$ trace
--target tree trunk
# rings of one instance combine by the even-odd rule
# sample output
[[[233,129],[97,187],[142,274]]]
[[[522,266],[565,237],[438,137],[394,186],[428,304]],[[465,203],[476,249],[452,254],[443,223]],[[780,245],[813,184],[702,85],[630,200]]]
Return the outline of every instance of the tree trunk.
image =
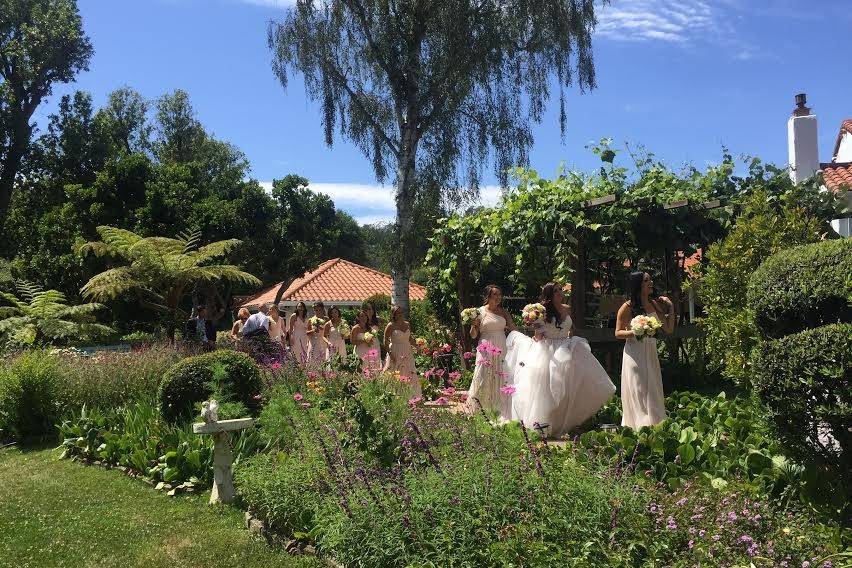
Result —
[[[29,124],[29,119],[32,113],[27,114],[26,110],[17,110],[24,114],[13,120],[13,125],[9,133],[10,138],[8,149],[0,167],[0,228],[4,225],[8,214],[14,189],[15,180],[20,169],[20,166],[30,142],[32,130]]]
[[[417,129],[409,119],[402,131],[402,142],[397,164],[396,195],[396,206],[397,210],[396,225],[397,248],[392,273],[393,280],[392,293],[393,304],[401,307],[407,319],[409,312],[409,284],[412,267],[411,248],[415,238],[413,213],[417,187],[416,178],[416,153],[418,138]]]

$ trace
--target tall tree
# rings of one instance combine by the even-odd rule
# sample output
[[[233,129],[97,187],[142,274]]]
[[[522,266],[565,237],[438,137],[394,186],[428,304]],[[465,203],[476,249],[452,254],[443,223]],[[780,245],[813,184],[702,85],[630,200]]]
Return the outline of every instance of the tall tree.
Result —
[[[78,72],[86,69],[93,50],[88,38],[85,34],[75,0],[0,0],[0,115],[0,223],[4,222],[10,205],[14,186],[23,160],[27,154],[34,127],[30,122],[32,115],[46,96],[50,95],[54,84],[70,82]]]
[[[475,192],[483,164],[493,152],[497,174],[505,184],[508,166],[525,163],[533,139],[530,124],[540,121],[551,90],[551,77],[556,75],[560,102],[560,121],[564,132],[565,116],[563,88],[577,82],[582,90],[596,86],[590,38],[595,24],[595,0],[298,0],[282,21],[270,24],[268,39],[273,55],[273,70],[286,88],[290,72],[301,72],[309,97],[322,103],[326,142],[331,146],[337,125],[341,135],[354,142],[372,161],[377,179],[384,180],[391,171],[395,179],[397,248],[401,253],[394,261],[394,301],[408,309],[408,281],[412,267],[410,251],[416,240],[414,209],[418,190],[427,179],[444,187],[466,187]]]

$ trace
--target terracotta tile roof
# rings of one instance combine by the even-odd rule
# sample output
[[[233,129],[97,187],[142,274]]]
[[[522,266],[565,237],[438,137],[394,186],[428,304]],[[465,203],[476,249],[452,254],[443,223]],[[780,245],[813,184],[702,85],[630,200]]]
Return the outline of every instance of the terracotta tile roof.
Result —
[[[390,275],[351,262],[340,258],[325,261],[312,271],[307,273],[303,277],[295,279],[288,287],[281,299],[282,302],[294,302],[303,301],[307,303],[320,300],[326,303],[360,302],[376,294],[391,294],[392,279]],[[279,287],[284,283],[279,283],[245,300],[239,307],[254,307],[273,302]],[[426,289],[418,284],[411,283],[409,287],[410,300],[425,300]]]
[[[836,159],[837,155],[839,151],[842,140],[843,140],[844,134],[848,133],[852,136],[852,119],[844,119],[841,124],[840,130],[837,137],[833,152],[833,159]]]
[[[841,131],[844,131],[849,133],[852,134],[852,118],[848,119],[846,119],[842,122],[841,127]]]
[[[842,189],[852,190],[852,162],[846,163],[831,163],[821,164],[823,178],[825,186],[832,191],[836,192]]]

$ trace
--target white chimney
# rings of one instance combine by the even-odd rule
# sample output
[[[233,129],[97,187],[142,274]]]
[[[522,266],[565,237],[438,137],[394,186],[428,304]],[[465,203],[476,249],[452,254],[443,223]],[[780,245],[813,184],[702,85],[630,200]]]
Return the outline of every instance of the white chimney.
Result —
[[[788,146],[790,177],[795,184],[812,177],[820,168],[817,132],[817,119],[806,106],[806,95],[802,93],[795,96],[797,106],[792,115],[788,120]]]

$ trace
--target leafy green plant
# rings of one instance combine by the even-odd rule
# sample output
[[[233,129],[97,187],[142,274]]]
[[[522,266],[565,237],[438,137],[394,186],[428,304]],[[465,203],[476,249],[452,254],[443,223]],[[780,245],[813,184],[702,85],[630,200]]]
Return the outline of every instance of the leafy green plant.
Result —
[[[794,245],[819,241],[824,231],[824,222],[797,205],[778,210],[776,203],[763,191],[758,191],[744,200],[743,212],[737,217],[735,226],[725,238],[708,248],[706,264],[703,268],[697,289],[706,313],[699,323],[706,335],[709,360],[712,368],[721,370],[723,376],[743,387],[749,387],[754,373],[751,364],[751,355],[758,343],[758,335],[754,320],[755,313],[747,298],[749,279],[765,259],[774,253]]]
[[[763,336],[777,338],[803,330],[833,323],[852,323],[852,244],[852,239],[839,239],[789,248],[775,254],[762,264],[749,279],[747,300],[755,315],[755,324]]]
[[[852,422],[852,324],[832,324],[790,335],[780,339],[763,342],[755,359],[755,390],[770,411],[770,418],[779,436],[792,456],[809,463],[816,463],[832,472],[835,487],[822,493],[842,507],[849,507],[849,489],[852,485],[852,435],[848,428]]]
[[[158,395],[161,412],[166,420],[173,422],[191,417],[197,404],[210,398],[213,393],[212,385],[216,384],[220,395],[228,402],[239,402],[253,414],[261,408],[259,399],[263,384],[260,370],[256,363],[247,355],[238,352],[222,350],[186,358],[176,364],[163,376]],[[225,374],[219,379],[215,378],[216,369]]]
[[[83,408],[58,426],[62,437],[63,458],[97,461],[124,467],[158,484],[158,488],[168,490],[170,494],[207,487],[212,479],[213,445],[211,437],[194,434],[189,425],[177,426],[164,421],[154,405],[142,402],[131,406],[104,411]],[[264,448],[256,429],[248,429],[235,435],[232,445],[236,463]]]
[[[29,351],[0,366],[0,440],[9,439],[22,439],[53,434],[55,422],[59,414],[58,395],[61,379],[60,369],[57,360],[44,351]]]
[[[100,301],[111,300],[133,294],[142,307],[163,315],[167,318],[169,339],[173,339],[175,326],[188,315],[180,307],[194,286],[224,281],[260,287],[261,281],[232,264],[213,264],[216,260],[231,253],[242,241],[234,239],[223,240],[200,246],[200,232],[184,233],[179,238],[144,237],[131,231],[114,227],[101,226],[97,229],[101,240],[87,243],[80,247],[80,253],[84,255],[91,253],[99,257],[113,257],[121,263],[93,277],[80,289],[83,295]]]
[[[21,345],[44,345],[71,338],[82,339],[95,337],[113,332],[111,328],[95,322],[92,314],[104,306],[96,303],[91,303],[73,306],[68,305],[65,295],[56,290],[44,290],[35,284],[18,280],[17,284],[18,296],[5,292],[0,292],[0,297],[4,298],[11,306],[0,307],[0,335],[6,335],[11,343]]]

